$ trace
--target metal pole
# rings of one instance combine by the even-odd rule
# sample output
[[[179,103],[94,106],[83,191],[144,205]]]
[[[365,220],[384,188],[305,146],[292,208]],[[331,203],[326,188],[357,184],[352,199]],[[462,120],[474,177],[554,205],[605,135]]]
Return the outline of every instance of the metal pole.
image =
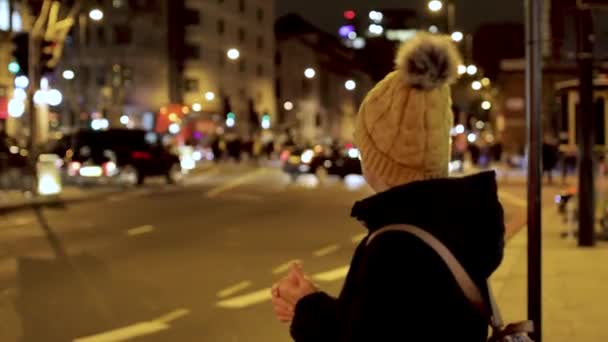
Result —
[[[590,247],[595,245],[595,212],[594,161],[593,148],[595,141],[595,115],[593,95],[593,25],[591,9],[587,7],[579,7],[577,14],[578,48],[578,59],[580,75],[580,86],[579,90],[580,102],[580,110],[577,114],[580,140],[579,144],[579,206],[579,229],[578,242],[579,246]]]
[[[542,52],[541,29],[543,10],[543,0],[526,0],[526,58],[527,62],[526,73],[526,105],[528,132],[528,216],[528,317],[535,323],[535,331],[532,337],[535,342],[542,342],[542,279],[541,258],[542,254],[541,227],[541,185],[542,181],[541,160],[542,151],[541,136],[542,131],[541,124],[542,102]]]

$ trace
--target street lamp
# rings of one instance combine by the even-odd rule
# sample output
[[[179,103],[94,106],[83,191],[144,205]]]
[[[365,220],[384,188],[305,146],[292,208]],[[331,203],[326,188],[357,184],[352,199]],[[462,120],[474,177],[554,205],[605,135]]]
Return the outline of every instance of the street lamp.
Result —
[[[482,86],[481,82],[477,81],[473,81],[475,82],[472,82],[471,87],[472,89],[477,91],[481,89],[482,87]]]
[[[128,125],[129,121],[130,121],[129,116],[125,115],[122,115],[120,118],[120,123],[124,125]]]
[[[490,86],[491,82],[489,78],[485,77],[481,80],[482,85],[485,87],[486,87]]]
[[[192,110],[196,112],[201,111],[202,107],[203,106],[199,103],[196,103],[192,104]]]
[[[283,106],[286,111],[290,111],[293,110],[294,106],[292,102],[290,101],[286,101]]]
[[[429,28],[429,32],[434,34],[438,33],[439,30],[437,26],[435,25],[431,25]]]
[[[467,71],[467,67],[464,65],[459,65],[458,68],[458,74],[461,75],[465,74]]]
[[[62,77],[67,80],[71,80],[74,79],[75,75],[74,71],[67,69],[69,70],[64,70],[62,74]]]
[[[305,77],[309,79],[313,79],[316,75],[316,73],[315,69],[308,67],[310,68],[305,69],[304,73]]]
[[[236,60],[240,57],[240,53],[238,49],[234,48],[232,48],[227,51],[227,57],[231,60]]]
[[[349,91],[353,91],[356,87],[356,82],[353,80],[349,80],[345,82],[345,88]]]
[[[209,102],[213,101],[215,98],[215,94],[213,92],[209,91],[205,93],[205,99]]]
[[[459,31],[456,31],[451,34],[451,39],[455,42],[461,42],[464,38],[464,37],[463,33]]]
[[[486,100],[481,103],[481,106],[483,110],[489,110],[493,107],[492,106],[491,102]]]
[[[437,0],[433,0],[428,3],[428,7],[430,11],[435,12],[441,11],[443,7],[443,3],[441,1]]]
[[[94,21],[100,21],[103,19],[104,15],[104,14],[100,9],[96,8],[94,9],[92,9],[89,13],[89,18],[93,20]]]
[[[467,68],[467,74],[471,75],[471,76],[476,74],[478,72],[478,68],[474,65],[469,65]]]

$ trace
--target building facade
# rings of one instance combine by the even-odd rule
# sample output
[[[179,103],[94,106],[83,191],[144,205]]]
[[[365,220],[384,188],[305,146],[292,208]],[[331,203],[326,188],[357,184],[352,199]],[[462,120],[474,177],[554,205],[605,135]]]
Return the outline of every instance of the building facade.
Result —
[[[60,82],[67,101],[64,105],[62,125],[69,126],[68,122],[83,125],[93,117],[106,117],[112,126],[118,126],[122,115],[129,115],[134,122],[140,122],[145,114],[158,112],[159,108],[169,102],[169,64],[167,39],[168,35],[167,22],[168,2],[160,0],[99,0],[101,1],[84,1],[83,10],[65,44],[64,56],[58,69],[55,73],[55,82]],[[89,9],[95,8],[103,11],[103,18],[96,21],[87,16]],[[74,71],[74,77],[69,79],[61,78],[62,73],[67,70]]]
[[[298,139],[304,143],[314,143],[325,137],[344,141],[352,141],[353,137],[355,119],[359,106],[365,95],[373,85],[371,78],[358,64],[354,51],[346,47],[336,38],[320,30],[296,15],[288,15],[279,19],[276,24],[277,50],[276,66],[277,74],[277,99],[280,112],[278,125],[282,130],[295,132]]]
[[[258,128],[252,126],[257,125],[262,115],[269,115],[272,123],[276,121],[277,113],[275,91],[275,75],[274,0],[211,0],[207,1],[187,0],[184,5],[184,30],[183,61],[180,67],[182,88],[181,97],[186,105],[200,104],[203,112],[225,115],[229,110],[236,115],[235,125],[236,131],[242,134],[250,134]]]

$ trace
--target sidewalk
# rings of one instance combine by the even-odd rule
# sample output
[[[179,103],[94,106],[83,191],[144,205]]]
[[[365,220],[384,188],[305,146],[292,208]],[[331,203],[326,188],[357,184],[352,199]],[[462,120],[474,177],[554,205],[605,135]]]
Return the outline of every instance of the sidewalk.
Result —
[[[82,188],[74,186],[64,186],[60,195],[56,196],[43,196],[35,197],[30,194],[15,190],[7,191],[0,191],[0,214],[12,211],[26,208],[34,204],[52,204],[62,202],[74,202],[102,197],[116,192],[121,190],[119,188],[115,187]]]
[[[587,249],[578,248],[575,240],[565,240],[560,238],[560,233],[565,227],[554,208],[549,208],[543,212],[543,318],[542,326],[543,341],[557,342],[568,341],[587,342],[608,341],[608,325],[606,321],[608,310],[608,243],[599,243],[595,248]],[[504,261],[491,280],[492,285],[506,323],[527,319],[527,237],[525,228],[509,242],[506,248]]]

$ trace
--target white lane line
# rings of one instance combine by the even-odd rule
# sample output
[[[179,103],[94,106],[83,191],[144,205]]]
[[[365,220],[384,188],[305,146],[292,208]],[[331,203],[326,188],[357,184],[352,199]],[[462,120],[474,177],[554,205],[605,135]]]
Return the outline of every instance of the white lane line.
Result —
[[[242,295],[228,299],[223,300],[216,303],[218,307],[230,309],[239,309],[260,303],[271,300],[271,288],[265,288],[248,294]]]
[[[367,233],[361,233],[356,235],[351,238],[351,242],[354,244],[358,244],[369,234]]]
[[[189,309],[178,309],[151,321],[147,321],[138,323],[125,327],[92,336],[75,339],[74,342],[118,342],[130,340],[139,337],[154,334],[169,329],[170,325],[169,323],[190,313]]]
[[[501,191],[499,191],[499,198],[516,206],[523,207],[527,207],[527,201],[524,199],[520,197],[507,192]]]
[[[144,225],[142,226],[141,226],[133,228],[130,229],[126,232],[128,236],[136,236],[152,232],[155,229],[154,226],[150,225]]]
[[[318,273],[312,276],[313,279],[319,281],[330,282],[338,280],[343,279],[345,278],[349,270],[349,265],[341,267],[329,271]]]
[[[298,261],[297,259],[293,259],[279,265],[272,270],[272,273],[276,275],[284,273],[288,271],[293,263]]]
[[[316,257],[321,257],[326,256],[339,250],[340,246],[337,244],[332,244],[325,247],[319,249],[313,252],[313,255]]]
[[[262,173],[266,172],[266,169],[257,169],[259,170],[252,171],[244,175],[232,180],[228,181],[223,184],[208,191],[206,194],[207,197],[212,198],[216,197],[220,194],[235,188],[257,177]]]
[[[236,284],[219,291],[216,296],[220,298],[225,298],[235,294],[251,286],[253,282],[249,281],[243,281],[241,282]]]

